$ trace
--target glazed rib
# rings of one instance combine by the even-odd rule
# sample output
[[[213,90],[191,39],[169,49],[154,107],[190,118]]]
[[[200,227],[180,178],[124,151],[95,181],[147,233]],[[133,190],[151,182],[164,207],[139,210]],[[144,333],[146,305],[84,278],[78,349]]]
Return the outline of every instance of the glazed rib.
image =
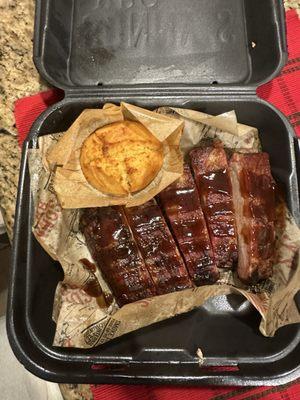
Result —
[[[80,230],[84,235],[89,249],[95,261],[98,265],[117,300],[118,304],[121,305],[156,295],[155,287],[128,226],[122,207],[103,207],[84,210],[81,216],[80,223]]]
[[[192,284],[175,242],[171,234],[160,209],[155,200],[153,199],[148,202],[140,206],[136,207],[125,208],[128,221],[152,279],[156,288],[157,294],[163,294],[188,288],[192,286]]]
[[[230,179],[226,154],[223,148],[217,147],[208,147],[204,148],[198,148],[191,151],[190,154],[191,163],[199,193],[202,207],[205,216],[217,267],[228,268],[232,268],[235,264],[237,260],[237,241],[232,194],[232,189]]]
[[[191,278],[197,286],[216,282],[219,277],[219,272],[214,263],[214,259],[209,236],[198,193],[189,165],[185,164],[182,177],[162,191],[158,196],[159,201],[163,209],[182,255]]]
[[[231,160],[230,165],[236,214],[236,221],[239,238],[239,245],[238,252],[239,256],[238,267],[238,274],[241,280],[247,283],[254,283],[262,279],[266,279],[272,275],[272,267],[274,254],[275,240],[275,184],[270,171],[269,157],[266,153],[248,154],[241,154],[235,153]]]

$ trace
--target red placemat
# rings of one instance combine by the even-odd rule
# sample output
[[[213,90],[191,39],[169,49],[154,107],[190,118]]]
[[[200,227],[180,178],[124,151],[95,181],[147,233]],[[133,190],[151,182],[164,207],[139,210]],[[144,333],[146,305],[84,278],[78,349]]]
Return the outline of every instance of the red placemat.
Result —
[[[63,99],[64,95],[63,91],[59,89],[53,89],[43,92],[30,96],[19,99],[15,102],[14,117],[15,115],[16,126],[18,133],[19,144],[21,145],[29,132],[33,123],[38,117],[39,115],[52,105]]]
[[[288,61],[278,77],[274,79],[270,82],[258,88],[257,92],[260,97],[271,103],[285,114],[289,119],[298,137],[300,137],[300,21],[295,9],[286,13],[287,17],[287,37],[289,56]]]
[[[114,400],[177,400],[187,399],[192,400],[256,400],[260,399],[271,400],[300,400],[300,379],[293,383],[275,388],[265,387],[256,388],[232,387],[185,387],[163,386],[123,386],[111,385],[91,386],[95,400],[105,399]],[[287,16],[287,26],[289,53],[289,61],[279,76],[271,82],[260,87],[257,92],[259,96],[273,104],[289,118],[298,136],[300,137],[300,21],[295,11],[288,11]],[[56,89],[51,90],[17,100],[15,104],[15,115],[16,123],[20,145],[26,137],[34,120],[47,108],[63,98],[63,92]]]
[[[106,399],[113,400],[198,400],[256,400],[260,399],[269,400],[300,400],[300,383],[298,380],[297,383],[276,387],[259,387],[255,388],[243,387],[197,387],[163,386],[140,386],[128,385],[124,386],[110,385],[99,385],[91,387],[94,396],[94,400],[102,400]]]

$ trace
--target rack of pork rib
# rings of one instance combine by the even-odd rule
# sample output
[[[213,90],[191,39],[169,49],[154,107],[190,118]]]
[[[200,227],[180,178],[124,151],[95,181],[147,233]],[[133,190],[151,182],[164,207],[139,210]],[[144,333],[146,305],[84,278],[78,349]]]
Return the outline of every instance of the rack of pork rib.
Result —
[[[86,209],[81,212],[80,227],[92,256],[120,305],[151,297],[202,285],[211,284],[218,281],[221,269],[235,269],[239,278],[246,284],[254,283],[271,276],[275,243],[275,183],[272,177],[268,155],[264,153],[234,153],[229,159],[223,147],[213,146],[193,149],[189,154],[188,159],[184,166],[182,177],[164,190],[156,198],[140,206],[129,208],[118,206]]]

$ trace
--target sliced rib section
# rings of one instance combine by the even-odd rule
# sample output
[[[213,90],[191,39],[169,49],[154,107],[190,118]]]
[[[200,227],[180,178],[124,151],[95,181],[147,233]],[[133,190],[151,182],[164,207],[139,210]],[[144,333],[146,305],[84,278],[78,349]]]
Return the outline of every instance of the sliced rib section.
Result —
[[[103,207],[97,208],[87,209],[83,211],[80,221],[80,229],[85,237],[88,247],[95,261],[102,272],[113,293],[116,298],[119,305],[122,305],[156,295],[156,291],[152,280],[130,230],[122,208],[120,207]]]
[[[215,262],[218,267],[223,267],[232,268],[237,260],[237,242],[231,184],[227,159],[224,149],[219,147],[207,147],[205,148],[198,148],[191,151],[190,154],[191,163],[199,193],[202,207],[205,216],[215,258]]]
[[[157,294],[163,294],[188,288],[192,286],[192,284],[183,261],[161,211],[154,199],[143,205],[136,207],[125,208],[126,215],[134,236],[156,288]]]
[[[232,158],[230,164],[236,214],[236,221],[239,237],[239,249],[238,274],[241,280],[247,283],[254,283],[262,279],[267,278],[272,275],[272,267],[274,254],[275,240],[275,184],[271,172],[268,154],[264,153],[248,154],[236,154]]]
[[[214,263],[214,258],[206,223],[202,210],[196,185],[191,172],[189,165],[185,164],[182,177],[162,191],[158,197],[177,243],[183,257],[190,276],[196,285],[202,285],[216,282],[219,277],[219,272]]]

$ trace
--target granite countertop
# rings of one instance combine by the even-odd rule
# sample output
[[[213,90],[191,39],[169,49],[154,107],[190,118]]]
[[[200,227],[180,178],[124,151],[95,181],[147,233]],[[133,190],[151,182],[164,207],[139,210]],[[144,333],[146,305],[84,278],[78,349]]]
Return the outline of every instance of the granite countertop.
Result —
[[[32,44],[34,13],[34,0],[0,0],[0,12],[1,16],[0,23],[0,94],[1,98],[0,107],[0,205],[10,238],[12,235],[12,231],[14,216],[15,202],[18,179],[18,172],[20,160],[20,150],[17,142],[15,122],[13,113],[15,100],[19,98],[33,94],[45,89],[47,85],[41,81],[32,61]]]
[[[16,135],[15,123],[13,112],[15,100],[22,97],[35,93],[45,88],[32,61],[32,44],[34,11],[34,0],[0,0],[0,11],[1,15],[0,28],[1,33],[0,38],[0,74],[1,78],[0,85],[0,93],[3,97],[3,101],[0,106],[0,127],[2,133],[3,131],[12,135]]]
[[[296,9],[299,14],[300,14],[300,1],[298,0],[284,0],[285,5],[286,9]]]

